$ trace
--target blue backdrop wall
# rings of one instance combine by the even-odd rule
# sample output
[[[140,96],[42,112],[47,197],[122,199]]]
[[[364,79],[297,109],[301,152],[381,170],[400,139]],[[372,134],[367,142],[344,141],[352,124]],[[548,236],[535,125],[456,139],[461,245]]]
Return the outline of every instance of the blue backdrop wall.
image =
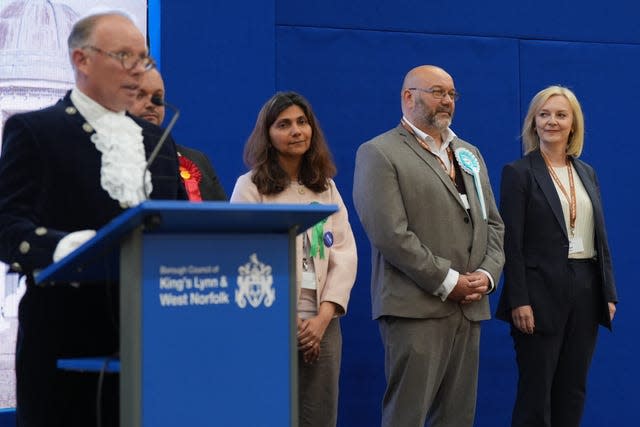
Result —
[[[587,130],[583,158],[597,169],[601,184],[621,302],[613,335],[602,329],[591,372],[583,426],[632,425],[640,373],[634,357],[638,350],[633,304],[639,292],[631,279],[640,234],[636,215],[639,205],[632,184],[637,180],[636,105],[640,97],[640,81],[636,76],[640,61],[640,35],[636,21],[640,13],[640,4],[629,0],[558,0],[548,4],[529,0],[458,1],[360,0],[263,0],[228,2],[160,0],[159,30],[161,65],[166,81],[169,101],[180,106],[183,114],[173,134],[180,143],[200,148],[210,156],[229,194],[237,177],[245,171],[241,157],[243,144],[251,131],[261,104],[276,90],[297,90],[312,101],[340,169],[336,181],[349,208],[359,250],[360,266],[349,313],[343,321],[344,344],[339,423],[342,427],[379,425],[380,404],[384,388],[383,355],[375,321],[370,320],[370,247],[352,207],[351,192],[355,151],[361,143],[396,125],[400,119],[399,92],[403,76],[411,67],[427,63],[441,65],[453,75],[461,95],[453,125],[455,133],[481,147],[497,194],[502,165],[521,156],[519,133],[523,116],[532,95],[549,84],[560,83],[574,89],[583,105]],[[508,426],[516,381],[514,356],[507,326],[493,319],[483,324],[479,388],[476,426]]]

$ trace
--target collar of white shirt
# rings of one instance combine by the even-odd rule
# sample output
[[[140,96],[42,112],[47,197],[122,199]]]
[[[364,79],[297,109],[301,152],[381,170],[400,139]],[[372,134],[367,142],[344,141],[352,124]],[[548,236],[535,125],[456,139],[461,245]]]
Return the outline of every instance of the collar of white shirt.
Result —
[[[414,125],[403,115],[403,120],[408,124],[415,133],[417,137],[421,139],[426,143],[427,143],[432,152],[436,153],[440,156],[441,153],[445,153],[451,142],[457,135],[448,127],[443,131],[442,136],[443,142],[439,149],[436,144],[434,139],[429,135],[418,128]]]

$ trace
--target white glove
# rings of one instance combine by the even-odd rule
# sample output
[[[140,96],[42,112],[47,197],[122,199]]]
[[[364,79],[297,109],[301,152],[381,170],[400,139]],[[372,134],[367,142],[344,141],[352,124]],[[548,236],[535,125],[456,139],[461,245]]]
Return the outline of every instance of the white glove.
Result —
[[[88,229],[69,233],[61,239],[55,249],[53,255],[53,261],[57,262],[72,252],[87,241],[94,237],[97,231]]]

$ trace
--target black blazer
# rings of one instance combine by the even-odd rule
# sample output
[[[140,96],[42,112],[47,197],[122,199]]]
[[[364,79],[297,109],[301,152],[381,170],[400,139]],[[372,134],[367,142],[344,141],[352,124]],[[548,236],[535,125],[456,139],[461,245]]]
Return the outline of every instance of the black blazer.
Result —
[[[53,253],[60,239],[70,232],[86,229],[99,229],[124,210],[101,186],[101,154],[90,139],[94,131],[67,96],[50,108],[11,116],[4,127],[2,154],[0,158],[0,260],[10,264],[12,270],[27,274],[27,290],[19,306],[19,327],[16,351],[18,421],[31,425],[58,425],[55,396],[63,393],[56,368],[56,359],[63,357],[90,357],[115,354],[118,350],[118,293],[117,280],[107,280],[103,283],[77,286],[34,286],[33,271],[50,265]],[[178,175],[178,162],[174,143],[169,137],[150,168],[153,186],[152,199],[186,199],[186,193]],[[163,130],[148,122],[133,118],[142,128],[147,159],[157,144]],[[117,386],[115,391],[105,391],[105,395],[117,394]],[[142,185],[142,176],[135,176],[139,180]],[[85,393],[79,387],[77,393]]]
[[[202,175],[199,187],[203,201],[227,201],[228,199],[226,194],[209,159],[203,152],[177,144],[176,146],[179,153],[195,163]]]
[[[90,139],[94,131],[73,105],[68,92],[65,97],[53,106],[37,111],[14,115],[8,119],[3,131],[3,145],[0,160],[0,260],[8,264],[16,271],[26,273],[45,267],[52,262],[52,254],[60,239],[70,232],[86,229],[99,229],[123,211],[118,202],[110,197],[100,184],[101,154]],[[150,199],[186,199],[186,192],[179,178],[177,156],[173,140],[169,137],[151,167],[153,188]],[[144,142],[147,158],[153,150],[163,130],[147,121],[132,117],[143,130]]]
[[[505,226],[505,239],[504,246],[506,257],[503,288],[496,315],[500,319],[511,322],[511,309],[528,304],[533,307],[537,332],[554,332],[557,317],[567,305],[564,292],[572,277],[568,261],[569,240],[560,200],[546,165],[539,151],[533,151],[521,159],[505,166],[502,173],[500,210]],[[597,260],[602,285],[601,324],[611,328],[607,302],[618,302],[602,207],[600,192],[595,172],[589,165],[576,158],[572,163],[590,198],[593,206]]]

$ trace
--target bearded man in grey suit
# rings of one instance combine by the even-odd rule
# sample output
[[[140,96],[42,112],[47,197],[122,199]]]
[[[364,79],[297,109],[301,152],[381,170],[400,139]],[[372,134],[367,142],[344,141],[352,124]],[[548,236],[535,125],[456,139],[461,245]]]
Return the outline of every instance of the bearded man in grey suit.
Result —
[[[372,265],[371,286],[373,319],[377,319],[385,352],[385,373],[387,384],[382,406],[382,427],[423,427],[427,419],[430,426],[457,427],[472,426],[474,421],[479,353],[480,321],[491,318],[487,294],[495,289],[504,262],[503,241],[504,226],[497,210],[484,161],[476,147],[458,138],[450,127],[458,95],[452,77],[440,67],[426,65],[412,69],[405,77],[401,93],[403,118],[398,126],[360,146],[357,153],[353,193],[356,210],[372,245]]]

